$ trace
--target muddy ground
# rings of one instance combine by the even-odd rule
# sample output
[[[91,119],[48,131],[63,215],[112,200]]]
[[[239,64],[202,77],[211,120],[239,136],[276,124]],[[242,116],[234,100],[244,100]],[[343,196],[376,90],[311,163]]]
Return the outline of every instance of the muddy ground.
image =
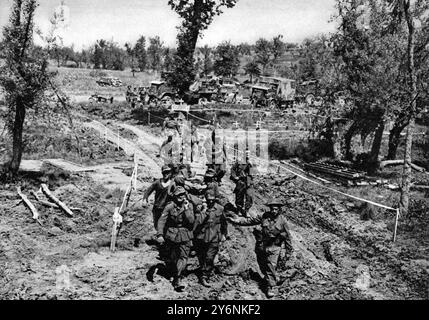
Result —
[[[259,271],[256,261],[252,228],[229,226],[230,238],[223,245],[216,261],[218,267],[212,281],[212,289],[199,285],[195,273],[198,263],[195,257],[190,258],[185,283],[188,287],[184,293],[175,293],[168,279],[158,275],[152,283],[146,276],[148,269],[159,262],[157,249],[145,242],[153,233],[151,206],[143,207],[139,202],[146,187],[159,175],[160,161],[155,155],[160,141],[158,125],[149,125],[126,110],[119,113],[112,109],[76,108],[79,128],[88,128],[82,124],[96,118],[114,131],[122,127],[121,137],[147,156],[147,161],[140,161],[141,173],[138,179],[137,191],[132,194],[130,204],[135,206],[124,217],[124,224],[118,238],[118,250],[113,253],[109,251],[112,216],[115,207],[120,205],[134,165],[133,160],[124,150],[116,150],[114,142],[105,142],[102,132],[85,129],[80,132],[81,143],[97,155],[95,160],[87,153],[79,157],[72,141],[68,149],[64,151],[64,142],[53,141],[50,153],[44,149],[43,137],[49,138],[53,135],[41,134],[24,155],[28,158],[61,157],[88,167],[98,166],[93,171],[73,173],[46,165],[40,173],[22,173],[18,180],[0,184],[0,298],[7,299],[266,299],[259,285]],[[408,220],[400,220],[397,243],[392,243],[394,213],[376,209],[368,220],[367,208],[360,202],[336,195],[302,180],[285,181],[290,174],[273,171],[268,175],[257,177],[255,202],[252,215],[264,209],[263,204],[273,193],[288,202],[285,213],[290,223],[294,249],[291,259],[278,269],[283,283],[277,287],[274,299],[346,299],[429,299],[429,242],[427,208],[427,197],[422,193],[414,193],[414,213]],[[42,183],[47,183],[56,196],[69,206],[75,208],[73,218],[58,209],[45,207],[34,201],[30,194],[31,190],[37,191]],[[363,191],[357,187],[346,191],[377,198],[379,202],[391,205],[397,200],[398,193],[380,188]],[[40,215],[40,225],[34,221],[29,210],[20,201],[15,190],[18,185],[35,203]],[[231,199],[232,184],[227,174],[220,190]]]

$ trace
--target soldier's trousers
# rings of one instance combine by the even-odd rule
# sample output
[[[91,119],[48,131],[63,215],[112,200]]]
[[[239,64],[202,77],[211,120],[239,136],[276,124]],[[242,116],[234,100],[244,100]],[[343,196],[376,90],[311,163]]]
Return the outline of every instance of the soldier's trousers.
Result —
[[[186,268],[189,255],[192,244],[191,240],[184,242],[179,243],[173,242],[167,239],[165,243],[166,256],[168,257],[166,260],[167,267],[172,273],[173,277],[181,277],[182,273]]]
[[[258,264],[261,271],[264,276],[268,286],[271,287],[275,286],[277,282],[276,268],[281,248],[280,246],[272,246],[266,247],[262,245],[257,245],[255,249]]]
[[[245,189],[247,188],[239,188],[241,189],[235,191],[235,204],[240,213],[242,213],[246,217],[247,213],[252,206],[253,204],[253,189],[251,188]]]
[[[163,210],[163,208],[155,208],[154,206],[152,211],[153,217],[153,221],[155,229],[157,230],[157,227],[158,221],[162,214]]]
[[[219,250],[219,242],[205,242],[201,240],[194,240],[194,245],[197,255],[201,269],[202,276],[209,276],[212,271],[214,267],[214,260]]]

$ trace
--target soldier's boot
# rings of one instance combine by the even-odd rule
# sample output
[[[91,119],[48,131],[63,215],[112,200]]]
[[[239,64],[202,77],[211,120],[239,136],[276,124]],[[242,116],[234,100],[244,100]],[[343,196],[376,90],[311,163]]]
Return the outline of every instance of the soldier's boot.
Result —
[[[153,282],[154,280],[154,276],[156,275],[159,268],[158,264],[151,267],[150,268],[146,274],[146,276],[148,280],[148,281]]]
[[[186,288],[185,287],[182,283],[180,278],[177,275],[175,278],[174,276],[173,282],[172,284],[174,289],[178,292],[184,292],[182,291]]]
[[[266,293],[267,298],[270,298],[274,297],[274,292],[272,287],[271,286],[267,286]]]
[[[208,278],[205,276],[201,276],[199,280],[200,284],[204,286],[205,287],[210,288],[211,286],[208,282]]]

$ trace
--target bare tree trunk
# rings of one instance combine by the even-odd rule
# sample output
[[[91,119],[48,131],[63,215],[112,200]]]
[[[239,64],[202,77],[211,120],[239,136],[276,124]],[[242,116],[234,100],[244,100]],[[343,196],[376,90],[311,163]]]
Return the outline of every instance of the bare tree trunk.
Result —
[[[11,176],[15,176],[19,169],[21,161],[23,150],[23,129],[26,111],[25,106],[22,101],[21,98],[17,98],[16,103],[15,118],[12,131],[13,140],[13,144],[12,157],[9,163],[9,173]]]
[[[372,145],[369,159],[368,164],[368,172],[369,174],[373,174],[379,167],[380,163],[379,162],[379,155],[382,142],[384,129],[385,125],[383,120],[381,120],[376,129]]]
[[[415,98],[417,94],[417,78],[414,61],[414,49],[415,45],[414,32],[415,31],[414,27],[413,18],[410,12],[410,0],[403,0],[404,12],[408,27],[408,65],[411,87],[411,92],[410,99],[411,103],[410,118],[409,124],[407,128],[405,153],[400,200],[400,211],[402,215],[407,215],[409,207],[409,196],[411,180],[412,150],[412,146],[413,134],[415,122],[416,100]]]
[[[401,117],[396,120],[391,130],[389,135],[388,150],[387,159],[390,160],[395,160],[396,158],[397,151],[400,141],[400,135],[402,132],[406,127],[409,121],[405,121],[405,117]]]
[[[344,136],[344,144],[345,152],[344,152],[346,160],[351,160],[353,156],[352,152],[351,151],[351,141],[358,126],[358,122],[356,121],[354,121],[347,131]]]

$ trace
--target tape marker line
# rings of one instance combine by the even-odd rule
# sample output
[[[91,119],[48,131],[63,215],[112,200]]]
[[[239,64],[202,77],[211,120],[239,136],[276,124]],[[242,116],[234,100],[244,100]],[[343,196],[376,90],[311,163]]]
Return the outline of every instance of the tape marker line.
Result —
[[[371,204],[388,210],[397,211],[397,209],[395,208],[390,207],[368,200],[354,196],[326,186],[320,183],[310,179],[283,166],[271,163],[269,161],[250,155],[248,156],[252,158],[259,161],[263,161],[274,166],[279,167],[279,168],[287,171],[301,178],[302,179],[322,187],[328,190],[332,191],[350,198]],[[226,146],[228,148],[233,149],[233,148]]]

